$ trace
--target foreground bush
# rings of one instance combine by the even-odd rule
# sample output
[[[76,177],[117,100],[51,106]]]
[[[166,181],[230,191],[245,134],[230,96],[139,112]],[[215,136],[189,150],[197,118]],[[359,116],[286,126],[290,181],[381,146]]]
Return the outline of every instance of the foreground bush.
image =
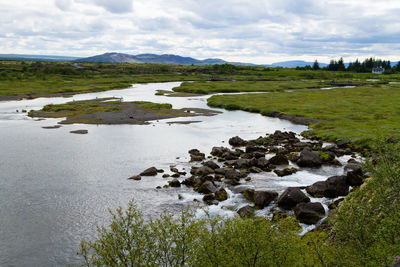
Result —
[[[142,215],[133,202],[129,203],[126,210],[119,209],[113,214],[110,228],[98,228],[99,238],[92,242],[82,240],[80,252],[87,266],[391,266],[394,262],[395,256],[400,254],[400,155],[398,145],[380,144],[376,150],[378,154],[374,163],[369,164],[369,170],[372,175],[361,188],[354,190],[339,207],[326,224],[325,230],[314,231],[303,237],[298,235],[298,224],[291,218],[272,223],[266,218],[241,219],[237,218],[226,219],[216,218],[197,219],[190,210],[184,211],[176,217],[166,214],[156,219],[145,221]]]

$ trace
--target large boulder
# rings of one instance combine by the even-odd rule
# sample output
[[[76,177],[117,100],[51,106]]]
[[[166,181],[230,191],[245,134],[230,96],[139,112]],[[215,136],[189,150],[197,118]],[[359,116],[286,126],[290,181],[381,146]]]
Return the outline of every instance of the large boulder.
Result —
[[[289,164],[288,159],[284,154],[279,154],[281,153],[277,154],[271,158],[269,159],[269,163],[275,165],[287,165]]]
[[[263,208],[268,205],[271,201],[275,200],[278,196],[278,193],[273,191],[255,191],[253,197],[255,206],[262,209]]]
[[[301,153],[300,154],[299,158],[296,163],[297,163],[298,166],[303,167],[319,167],[321,166],[323,161],[319,155],[307,149],[303,149]]]
[[[351,162],[344,167],[344,169],[346,176],[346,181],[348,185],[353,186],[360,186],[363,182],[364,174],[362,169],[361,168],[360,164]]]
[[[330,177],[325,181],[326,185],[326,190],[324,191],[324,195],[325,197],[334,198],[340,196],[346,196],[349,192],[349,186],[346,181],[346,176],[333,176],[331,177]]]
[[[239,209],[237,212],[241,218],[250,217],[254,215],[254,208],[248,205],[246,206],[245,206]]]
[[[323,197],[327,188],[326,182],[324,181],[320,181],[315,183],[310,186],[307,186],[306,188],[307,194],[308,192],[311,196],[319,198]]]
[[[203,165],[210,168],[214,170],[220,168],[220,166],[213,161],[211,160],[207,161],[206,161]]]
[[[234,164],[233,164],[236,169],[248,168],[251,167],[253,161],[250,159],[246,159],[240,158],[236,160]]]
[[[193,169],[191,170],[191,174],[199,176],[204,176],[214,173],[214,170],[206,166],[203,166],[196,169]]]
[[[285,209],[290,209],[294,207],[299,203],[305,202],[310,202],[310,198],[305,195],[300,189],[301,188],[293,187],[289,187],[280,195],[277,202],[279,206]]]
[[[313,202],[313,203],[298,203],[294,209],[294,212],[297,219],[298,220],[302,223],[309,224],[314,224],[316,223],[325,216],[325,210],[321,203],[317,202]]]
[[[201,193],[205,194],[214,193],[217,189],[214,184],[210,181],[205,181],[203,184],[202,183],[198,189],[198,192]]]
[[[229,144],[233,146],[245,146],[247,143],[248,142],[244,140],[238,136],[236,136],[229,139]]]
[[[140,173],[140,176],[155,176],[159,173],[158,172],[157,168],[153,167],[151,167],[147,169]]]

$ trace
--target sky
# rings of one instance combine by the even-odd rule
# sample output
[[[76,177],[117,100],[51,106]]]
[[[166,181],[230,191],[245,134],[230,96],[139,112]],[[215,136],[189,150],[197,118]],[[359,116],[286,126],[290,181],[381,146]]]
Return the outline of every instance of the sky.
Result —
[[[36,54],[86,57],[109,52],[117,52],[131,54],[149,53],[162,54],[174,54],[202,59],[209,58],[220,58],[225,60],[261,64],[290,60],[300,60],[325,62],[343,57],[345,62],[372,57],[400,61],[400,0],[394,0],[245,0],[59,0],[0,0],[0,54]]]

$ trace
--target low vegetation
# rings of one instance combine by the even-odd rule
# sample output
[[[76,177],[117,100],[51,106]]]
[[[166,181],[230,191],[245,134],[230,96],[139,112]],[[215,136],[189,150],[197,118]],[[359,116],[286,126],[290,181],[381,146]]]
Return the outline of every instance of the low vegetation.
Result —
[[[112,216],[111,226],[99,228],[97,240],[91,241],[82,241],[79,253],[87,266],[295,266],[389,266],[395,262],[400,250],[400,201],[400,156],[398,144],[379,143],[375,160],[367,166],[372,175],[361,188],[356,188],[339,206],[330,218],[318,229],[303,236],[299,236],[299,227],[294,219],[289,218],[272,221],[266,218],[213,218],[197,219],[191,211],[184,211],[178,216],[164,215],[158,218],[146,220],[132,201],[125,210],[119,208]]]

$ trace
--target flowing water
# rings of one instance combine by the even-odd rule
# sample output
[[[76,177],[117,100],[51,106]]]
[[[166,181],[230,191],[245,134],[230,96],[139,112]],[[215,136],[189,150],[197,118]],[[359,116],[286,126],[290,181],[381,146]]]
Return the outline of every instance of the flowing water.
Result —
[[[229,138],[238,135],[245,139],[256,138],[278,130],[300,132],[307,130],[305,126],[295,125],[287,121],[240,111],[224,111],[217,116],[205,117],[179,118],[155,121],[148,125],[65,125],[57,129],[45,129],[41,127],[56,125],[61,119],[48,119],[40,121],[27,117],[21,110],[39,109],[50,103],[56,104],[70,101],[108,97],[122,97],[124,101],[148,101],[173,104],[174,108],[192,107],[207,108],[206,100],[210,96],[188,97],[177,97],[155,96],[156,89],[169,90],[181,83],[177,82],[134,85],[128,89],[76,95],[69,98],[41,98],[29,100],[0,102],[0,266],[61,266],[78,264],[80,259],[76,254],[81,239],[94,239],[97,225],[107,225],[110,221],[108,210],[124,205],[133,198],[145,215],[154,216],[165,210],[175,212],[200,197],[190,188],[183,187],[157,190],[156,187],[166,185],[168,180],[158,177],[143,177],[140,182],[126,179],[153,165],[168,172],[169,166],[175,165],[180,169],[190,170],[188,150],[194,148],[208,154],[213,146],[226,146]],[[287,186],[304,186],[342,172],[342,167],[324,167],[317,170],[302,170],[290,176],[279,178],[273,173],[252,174],[252,181],[245,184],[260,189],[268,189],[282,192]],[[235,212],[231,210],[246,204],[246,200],[240,195],[228,189],[229,199],[209,209],[211,213],[233,216]],[[77,135],[68,132],[79,129],[88,129],[88,135]],[[202,121],[194,124],[168,124],[169,121]],[[257,212],[261,215],[268,215],[268,207]],[[183,195],[184,200],[178,200],[177,194]]]

